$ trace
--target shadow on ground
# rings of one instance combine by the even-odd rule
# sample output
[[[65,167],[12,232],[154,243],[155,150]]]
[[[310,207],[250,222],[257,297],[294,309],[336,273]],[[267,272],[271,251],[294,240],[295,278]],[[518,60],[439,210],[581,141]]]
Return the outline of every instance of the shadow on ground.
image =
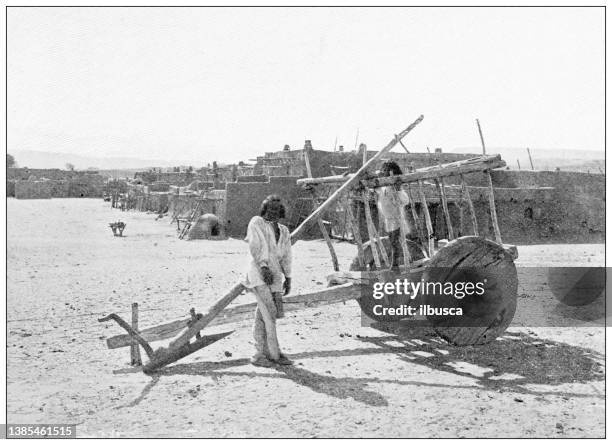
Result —
[[[453,388],[477,389],[540,396],[550,395],[568,397],[604,397],[603,393],[592,394],[529,388],[525,386],[530,384],[551,385],[604,381],[604,355],[592,350],[546,339],[524,333],[509,333],[485,346],[455,347],[438,338],[433,329],[400,326],[388,327],[380,325],[374,327],[383,332],[380,336],[355,336],[356,340],[363,342],[366,347],[349,349],[306,352],[290,355],[299,364],[292,366],[279,366],[268,369],[250,367],[249,359],[237,359],[218,362],[199,362],[176,365],[162,369],[152,376],[154,380],[146,386],[142,394],[128,406],[133,406],[141,402],[161,376],[184,375],[208,376],[217,379],[227,376],[231,377],[242,376],[253,378],[285,378],[314,391],[340,399],[350,398],[370,406],[388,406],[388,401],[368,384],[387,383],[402,385]],[[398,360],[473,379],[471,384],[449,384],[403,379],[401,375],[396,379],[383,379],[375,377],[340,377],[312,372],[298,362],[302,358],[364,356],[390,353],[395,355]],[[241,371],[232,369],[249,365],[249,370]]]

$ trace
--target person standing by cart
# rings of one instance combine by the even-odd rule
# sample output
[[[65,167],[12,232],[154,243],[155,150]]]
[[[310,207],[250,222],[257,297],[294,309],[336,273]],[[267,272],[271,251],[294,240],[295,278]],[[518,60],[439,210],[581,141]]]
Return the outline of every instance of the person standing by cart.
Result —
[[[270,367],[277,364],[288,365],[294,363],[280,351],[276,329],[276,319],[283,317],[282,296],[288,294],[291,288],[291,237],[287,227],[278,221],[285,217],[286,209],[278,195],[270,195],[262,202],[259,216],[255,216],[249,221],[246,240],[249,244],[250,260],[245,286],[255,294],[257,302],[253,331],[256,352],[250,361],[254,366]]]
[[[388,234],[391,247],[391,255],[390,262],[393,270],[399,270],[399,258],[402,254],[400,239],[400,224],[404,224],[405,229],[407,234],[411,234],[412,230],[408,222],[401,218],[400,208],[410,204],[410,199],[405,191],[401,189],[401,183],[389,186],[381,187],[377,189],[378,200],[377,201],[377,208],[383,218],[384,228]],[[394,161],[387,161],[383,163],[380,171],[380,175],[385,177],[402,175],[402,171],[398,164]]]

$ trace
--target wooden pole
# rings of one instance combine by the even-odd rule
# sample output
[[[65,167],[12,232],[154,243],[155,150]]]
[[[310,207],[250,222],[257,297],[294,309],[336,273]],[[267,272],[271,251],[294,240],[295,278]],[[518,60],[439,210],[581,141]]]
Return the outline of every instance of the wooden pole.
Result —
[[[531,169],[534,170],[534,167],[531,155],[530,150],[531,149],[527,148],[527,151],[529,158],[531,166]]]
[[[377,154],[371,158],[350,178],[345,182],[322,204],[297,227],[292,234],[292,241],[297,240],[310,224],[338,199],[342,194],[358,182],[363,174],[367,171],[368,167],[373,165],[396,145],[399,139],[403,138],[405,136],[411,131],[424,119],[422,115],[399,134],[399,137],[395,137],[381,150]]]
[[[421,179],[430,179],[484,171],[488,169],[493,169],[506,166],[506,162],[502,160],[500,155],[481,155],[475,158],[439,165],[420,168],[412,172],[394,176],[374,177],[361,179],[360,183],[367,188],[373,188],[404,183],[416,182]],[[313,178],[302,178],[297,180],[297,184],[304,186],[309,185],[345,183],[353,178],[354,175],[336,175],[332,176]]]
[[[180,336],[170,343],[171,348],[179,347],[189,342],[192,337],[210,323],[216,316],[247,288],[242,283],[238,283],[227,293],[221,298],[215,302],[201,318],[184,332]]]
[[[368,159],[367,147],[364,143],[363,147],[362,158],[362,165],[364,165],[366,164]]]
[[[399,142],[402,147],[406,152],[408,154],[410,154],[409,150],[406,147],[400,139]],[[397,138],[397,135],[396,136]]]
[[[520,163],[519,159],[517,159],[518,170],[520,171],[521,170]]]
[[[484,140],[480,124],[479,119],[476,119],[476,121],[480,137],[482,146],[483,154],[486,154],[486,149]]]
[[[420,219],[418,216],[416,209],[415,202],[413,197],[410,183],[407,184],[408,190],[408,195],[410,199],[410,205],[411,211],[415,224],[416,229],[423,248],[426,249],[427,247],[427,242],[423,233],[422,227],[421,226]]]
[[[377,270],[379,270],[382,268],[381,259],[382,252],[379,253],[380,246],[378,243],[378,239],[371,215],[371,211],[369,205],[369,201],[363,192],[362,197],[364,203],[364,207],[366,223],[367,228],[370,241],[370,246],[374,260]]]
[[[427,201],[424,193],[422,180],[419,180],[418,183],[419,188],[418,190],[425,217],[427,232],[427,241],[428,251],[429,257],[433,256],[434,251],[433,228],[431,218],[428,207]]]
[[[332,261],[334,271],[339,271],[339,265],[337,256],[329,235],[321,217],[317,217],[317,223],[328,248]],[[308,175],[311,179],[312,175],[309,158],[308,152],[305,148],[304,153],[304,158]],[[314,188],[311,191],[313,203],[313,208],[316,210],[317,205],[316,192]]]
[[[441,200],[446,223],[448,232],[449,240],[455,239],[453,228],[446,195],[444,187],[445,187],[444,181],[442,177],[435,179],[435,183],[439,193]]]
[[[463,175],[460,175],[462,192],[468,204],[469,209],[473,228],[475,236],[479,236],[479,232],[475,209],[464,177]]]
[[[352,230],[353,236],[357,246],[358,258],[362,270],[365,269],[365,258],[362,240],[361,236],[360,229],[358,222],[355,218],[351,207],[352,203],[347,194],[346,202],[348,219]]]
[[[496,211],[495,205],[493,184],[491,174],[488,169],[485,174],[488,178],[489,190],[489,203],[491,216],[496,242],[501,245],[502,243],[500,228],[499,228]]]
[[[137,340],[132,337],[131,354],[131,366],[141,366],[142,364],[139,346]],[[132,303],[132,327],[134,331],[138,332],[138,303]]]
[[[194,323],[197,321],[197,315],[195,309],[196,308],[191,308],[190,311],[191,322]],[[196,339],[201,339],[201,333],[198,331],[195,335]]]

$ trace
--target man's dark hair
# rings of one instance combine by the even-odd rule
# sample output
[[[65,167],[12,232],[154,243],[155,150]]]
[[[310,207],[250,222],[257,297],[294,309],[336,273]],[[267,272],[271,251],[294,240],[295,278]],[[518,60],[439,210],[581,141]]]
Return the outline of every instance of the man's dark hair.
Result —
[[[260,216],[264,217],[270,205],[276,205],[280,207],[279,215],[281,219],[286,217],[286,209],[281,199],[278,195],[268,195],[264,200],[261,205],[260,210]]]
[[[382,165],[381,169],[380,171],[383,176],[389,176],[391,172],[395,175],[401,175],[403,174],[401,169],[399,165],[394,161],[385,161]]]

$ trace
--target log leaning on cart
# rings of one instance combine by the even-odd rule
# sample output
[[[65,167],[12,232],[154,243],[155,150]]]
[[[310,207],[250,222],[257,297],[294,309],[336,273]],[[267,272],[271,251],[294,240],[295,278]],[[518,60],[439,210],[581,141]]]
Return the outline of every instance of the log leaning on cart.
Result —
[[[421,247],[406,240],[404,229],[400,238],[403,255],[408,261],[403,261],[401,276],[413,281],[452,282],[478,279],[487,281],[487,292],[480,298],[465,298],[454,302],[462,307],[464,315],[451,317],[428,317],[437,333],[451,343],[458,345],[470,345],[490,342],[503,333],[512,319],[516,307],[517,275],[513,260],[516,256],[516,249],[512,246],[502,246],[489,171],[506,165],[499,156],[484,156],[439,166],[422,168],[404,175],[384,178],[372,178],[367,170],[383,157],[422,120],[421,115],[417,120],[392,139],[384,148],[371,158],[354,174],[319,178],[298,179],[299,184],[311,188],[321,184],[339,184],[338,188],[291,233],[292,242],[297,241],[307,228],[342,197],[351,199],[350,192],[364,200],[364,190],[395,184],[407,185],[411,193],[416,190],[427,229]],[[106,339],[110,349],[141,345],[150,359],[143,367],[144,372],[151,372],[176,361],[232,333],[232,331],[211,335],[201,335],[200,331],[208,326],[237,322],[252,317],[256,303],[226,307],[237,297],[247,289],[239,282],[203,314],[196,314],[192,308],[191,317],[140,330],[135,329],[114,313],[98,321],[114,320],[129,333]],[[357,245],[358,256],[354,262],[354,272],[335,272],[327,278],[330,285],[327,289],[284,297],[286,312],[356,299],[366,312],[373,303],[366,293],[362,293],[364,287],[388,277],[389,271],[384,270],[380,255],[385,251],[385,238],[379,236],[374,226],[368,223],[370,240],[362,245],[358,224],[351,211],[347,212]],[[475,236],[462,237],[452,240],[438,251],[434,251],[432,223],[423,189],[425,180],[435,180],[445,200],[443,177],[460,176],[462,193],[470,209]],[[484,172],[488,177],[490,213],[496,241],[479,236],[474,207],[463,175]],[[424,296],[420,295],[415,299],[405,301],[409,305],[425,303],[434,306],[449,301],[432,295]],[[167,348],[152,349],[149,343],[176,337]],[[411,216],[417,217],[416,206],[412,199]],[[399,318],[392,317],[381,321],[394,321]],[[448,212],[448,205],[443,205],[444,212]],[[402,218],[408,213],[402,210]]]

